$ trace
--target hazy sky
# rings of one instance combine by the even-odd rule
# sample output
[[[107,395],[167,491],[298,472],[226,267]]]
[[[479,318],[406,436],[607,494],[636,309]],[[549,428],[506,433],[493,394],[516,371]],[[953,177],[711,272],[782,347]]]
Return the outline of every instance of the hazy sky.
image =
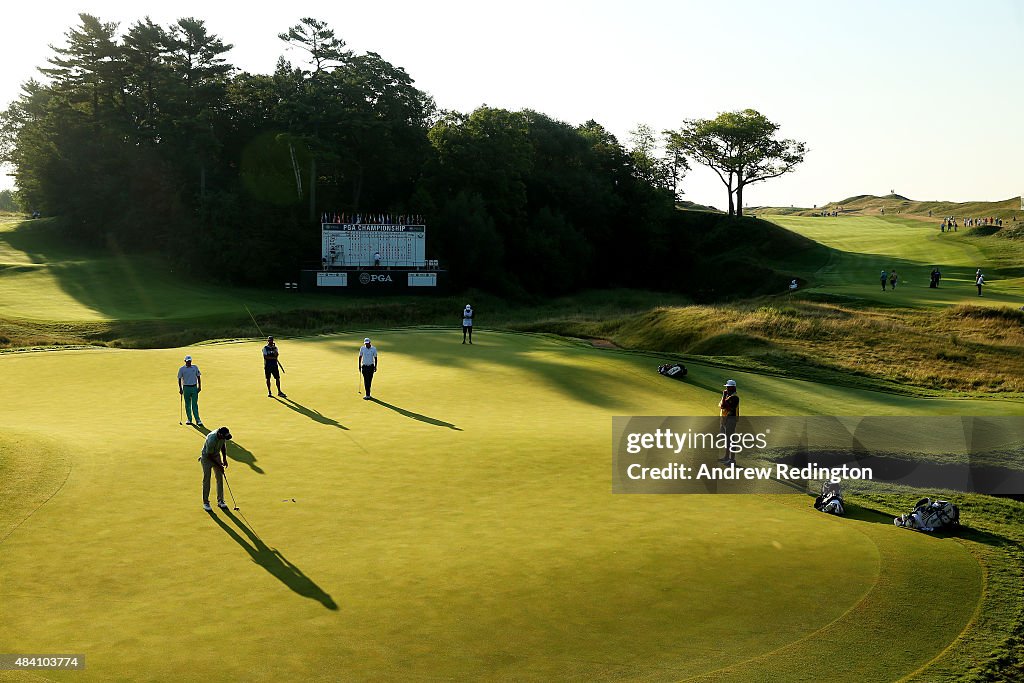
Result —
[[[812,205],[863,193],[883,194],[892,190],[915,199],[1000,200],[1024,192],[1024,138],[1019,121],[1024,108],[1024,0],[795,1],[733,0],[729,2],[532,0],[498,4],[473,0],[253,3],[41,0],[5,6],[0,51],[0,104],[4,109],[51,53],[50,44],[62,45],[81,11],[126,27],[147,15],[164,26],[185,15],[206,20],[208,29],[235,47],[226,57],[240,70],[269,74],[280,54],[300,62],[302,58],[275,37],[305,15],[324,20],[357,52],[373,51],[406,70],[445,109],[469,111],[482,104],[513,109],[530,108],[575,125],[594,118],[627,143],[630,129],[643,122],[658,130],[678,127],[684,118],[711,117],[722,111],[753,107],[783,126],[780,134],[807,142],[810,151],[804,164],[790,176],[749,187],[744,195],[749,205]],[[683,183],[688,200],[725,207],[725,191],[711,171],[695,168]],[[13,179],[2,175],[0,188],[10,187]]]

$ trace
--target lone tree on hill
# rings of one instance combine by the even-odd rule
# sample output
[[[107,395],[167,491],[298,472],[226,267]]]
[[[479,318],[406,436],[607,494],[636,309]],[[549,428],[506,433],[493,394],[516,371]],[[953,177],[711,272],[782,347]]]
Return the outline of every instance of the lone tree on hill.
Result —
[[[750,184],[778,177],[793,170],[804,158],[806,151],[805,143],[790,139],[775,139],[779,126],[751,108],[741,111],[720,113],[715,119],[694,119],[685,121],[683,127],[677,131],[665,131],[669,151],[680,153],[712,169],[727,187],[729,215],[742,215],[743,189]]]

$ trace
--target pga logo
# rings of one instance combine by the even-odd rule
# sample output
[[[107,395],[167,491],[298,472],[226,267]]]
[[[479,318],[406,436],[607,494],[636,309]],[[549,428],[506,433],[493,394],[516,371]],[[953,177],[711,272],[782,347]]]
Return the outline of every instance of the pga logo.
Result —
[[[394,282],[389,274],[379,275],[364,272],[359,274],[359,284],[366,285],[373,283]]]

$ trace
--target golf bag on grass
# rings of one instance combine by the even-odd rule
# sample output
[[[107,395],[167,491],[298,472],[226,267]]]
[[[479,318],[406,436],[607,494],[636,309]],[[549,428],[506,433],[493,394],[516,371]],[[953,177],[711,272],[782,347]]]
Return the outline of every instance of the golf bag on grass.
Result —
[[[658,372],[662,375],[676,379],[681,380],[686,376],[687,372],[686,368],[682,365],[677,363],[672,364],[663,364],[658,367]]]
[[[841,492],[841,488],[838,483],[826,482],[822,486],[822,493],[816,499],[814,503],[815,509],[831,514],[837,515],[841,515],[845,514],[844,503]]]
[[[894,525],[905,528],[926,531],[930,531],[959,525],[959,510],[957,506],[949,501],[935,500],[928,498],[923,498],[916,504],[913,512],[894,518]]]

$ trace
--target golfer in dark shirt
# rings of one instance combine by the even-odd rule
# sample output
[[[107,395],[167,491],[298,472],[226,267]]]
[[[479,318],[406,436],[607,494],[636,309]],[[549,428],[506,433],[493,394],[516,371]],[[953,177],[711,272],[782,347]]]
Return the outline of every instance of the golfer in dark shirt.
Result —
[[[731,379],[726,382],[719,405],[720,411],[720,431],[727,436],[727,448],[726,455],[719,460],[728,465],[735,465],[735,457],[730,449],[732,436],[736,430],[736,426],[739,415],[739,407],[740,399],[737,393],[736,381]]]
[[[288,397],[281,391],[279,360],[279,350],[275,343],[273,336],[268,336],[267,345],[263,347],[262,351],[264,360],[266,384],[268,392],[267,397],[272,397],[270,380],[271,376],[275,379],[278,393],[280,397]]]

